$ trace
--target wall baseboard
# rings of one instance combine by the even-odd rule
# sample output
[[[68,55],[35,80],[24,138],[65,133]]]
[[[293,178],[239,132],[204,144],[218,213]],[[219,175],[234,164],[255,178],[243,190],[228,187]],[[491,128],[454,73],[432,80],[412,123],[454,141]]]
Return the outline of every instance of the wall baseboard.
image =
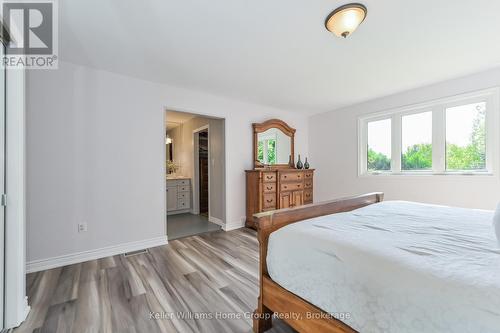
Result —
[[[234,221],[236,222],[228,223],[227,223],[222,227],[224,231],[229,231],[237,229],[244,227],[245,227],[245,221]]]
[[[224,227],[224,223],[221,219],[211,216],[210,215],[208,219],[209,221],[210,222],[211,222],[221,226],[222,227]]]
[[[169,212],[167,210],[167,216],[175,215],[179,214],[192,213],[192,210],[190,209],[185,209],[181,210],[177,210]]]
[[[26,269],[27,273],[35,272],[82,262],[93,260],[110,256],[118,255],[123,253],[141,250],[148,248],[166,245],[168,242],[166,234],[165,236],[139,241],[124,243],[92,250],[74,253],[45,259],[35,260],[28,262]]]

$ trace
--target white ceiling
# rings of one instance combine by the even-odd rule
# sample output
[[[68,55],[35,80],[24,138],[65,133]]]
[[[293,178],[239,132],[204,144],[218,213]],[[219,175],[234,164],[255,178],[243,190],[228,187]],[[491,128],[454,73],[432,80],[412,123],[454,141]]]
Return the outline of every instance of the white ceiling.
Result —
[[[59,1],[60,21],[60,59],[154,81],[180,86],[253,102],[312,114],[335,109],[347,105],[475,72],[500,65],[500,0],[454,0],[361,0],[368,8],[368,15],[365,21],[348,40],[336,38],[324,29],[324,18],[334,9],[347,1],[305,0],[147,0],[66,0]]]

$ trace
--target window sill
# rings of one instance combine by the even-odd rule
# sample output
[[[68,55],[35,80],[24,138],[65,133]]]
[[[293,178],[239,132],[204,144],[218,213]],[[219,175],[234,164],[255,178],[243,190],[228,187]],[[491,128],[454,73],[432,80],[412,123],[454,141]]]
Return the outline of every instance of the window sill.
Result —
[[[443,176],[447,177],[451,176],[470,177],[491,177],[496,175],[494,173],[485,171],[486,172],[431,172],[423,171],[421,172],[410,171],[406,172],[365,172],[359,175],[359,177],[401,177],[422,176],[426,177],[431,176]]]

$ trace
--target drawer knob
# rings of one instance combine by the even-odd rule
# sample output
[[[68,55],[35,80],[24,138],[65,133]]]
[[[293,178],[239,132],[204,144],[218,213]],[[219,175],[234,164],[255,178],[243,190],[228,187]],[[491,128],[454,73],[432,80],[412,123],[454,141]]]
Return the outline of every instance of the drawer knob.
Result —
[[[270,199],[265,200],[269,203],[274,202],[272,201],[274,200]]]
[[[273,187],[268,187],[267,185],[266,189],[269,190],[273,189],[271,188]]]

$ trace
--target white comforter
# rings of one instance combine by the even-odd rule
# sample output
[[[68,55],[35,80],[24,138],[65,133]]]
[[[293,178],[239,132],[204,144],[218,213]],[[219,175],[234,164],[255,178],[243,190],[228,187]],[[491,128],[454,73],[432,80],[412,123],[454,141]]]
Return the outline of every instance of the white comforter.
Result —
[[[295,223],[278,230],[270,235],[267,260],[268,270],[272,279],[283,287],[343,321],[360,332],[454,332],[489,333],[500,332],[500,253],[492,225],[492,212],[439,206],[397,201],[390,201],[368,206],[351,212],[335,214]]]

